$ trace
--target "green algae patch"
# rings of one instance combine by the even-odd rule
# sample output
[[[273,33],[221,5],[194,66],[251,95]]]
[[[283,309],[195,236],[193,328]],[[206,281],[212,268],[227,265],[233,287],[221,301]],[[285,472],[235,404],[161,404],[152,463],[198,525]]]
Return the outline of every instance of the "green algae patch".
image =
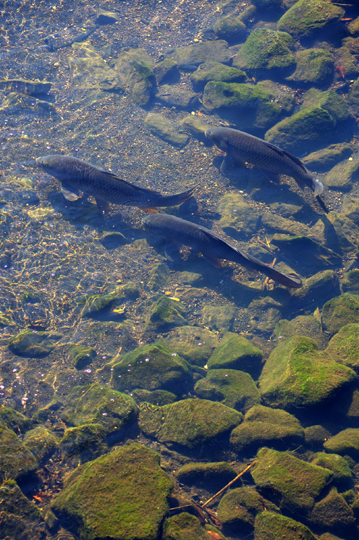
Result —
[[[333,298],[324,304],[322,312],[322,320],[324,329],[331,335],[336,333],[344,326],[348,324],[359,322],[359,303],[358,296],[349,293],[345,293],[334,298]]]
[[[302,336],[293,337],[278,344],[269,357],[265,364],[259,380],[260,390],[264,403],[273,407],[288,409],[299,407],[312,407],[322,405],[328,400],[336,395],[340,389],[356,379],[356,375],[354,371],[335,362],[324,352],[319,351],[316,342],[309,338]]]
[[[258,514],[255,521],[255,540],[272,540],[282,538],[289,540],[316,540],[316,536],[310,531],[310,529],[301,523],[277,513],[269,512],[263,512]]]
[[[352,510],[345,500],[343,496],[339,494],[336,488],[332,488],[326,497],[316,503],[310,516],[310,522],[317,526],[329,531],[343,535],[353,530],[355,523],[355,518]]]
[[[156,438],[159,442],[168,443],[173,443],[192,449],[213,442],[213,440],[227,435],[229,431],[239,424],[242,420],[242,414],[234,410],[219,403],[206,400],[196,399],[187,399],[161,407],[157,407],[144,403],[140,408],[139,424],[142,431],[148,436]]]
[[[249,374],[238,370],[228,369],[210,369],[206,377],[198,381],[195,386],[194,390],[198,397],[220,402],[227,406],[240,411],[245,412],[255,404],[260,402],[260,395],[252,378]]]
[[[256,485],[265,497],[266,489],[268,490],[268,497],[270,500],[270,490],[272,489],[272,497],[274,492],[280,501],[279,505],[281,510],[289,512],[294,514],[299,512],[302,515],[307,513],[313,508],[316,498],[319,497],[324,489],[331,482],[332,472],[324,468],[309,464],[285,452],[281,452],[263,447],[257,454],[258,464],[250,471]]]
[[[273,409],[260,405],[256,405],[248,411],[244,418],[244,422],[238,426],[231,432],[230,441],[232,445],[237,452],[253,455],[259,448],[264,446],[282,450],[291,447],[296,447],[303,443],[304,439],[304,431],[297,419],[286,411]]]
[[[322,146],[325,139],[331,133],[335,126],[335,120],[328,111],[318,106],[313,106],[301,110],[289,117],[282,120],[267,131],[265,135],[265,140],[278,146],[286,150],[294,152],[297,154],[307,149],[309,145],[313,144],[318,146]]]
[[[247,71],[264,74],[268,77],[269,74],[288,73],[289,70],[295,66],[295,59],[291,50],[294,46],[292,37],[287,32],[281,32],[263,28],[257,28],[251,32],[243,46],[240,49],[233,61],[234,66]]]
[[[32,453],[39,462],[47,458],[54,453],[58,446],[60,441],[53,433],[44,426],[40,425],[26,433],[24,439],[24,443],[26,446]]]
[[[327,452],[333,453],[341,455],[347,455],[351,457],[356,460],[359,458],[359,428],[349,428],[340,432],[334,436],[324,443],[324,447]]]
[[[349,465],[347,460],[343,457],[339,455],[335,454],[330,454],[323,452],[318,452],[311,457],[310,462],[315,465],[325,468],[333,472],[333,483],[338,487],[344,488],[350,485],[350,481],[352,478],[352,473]]]
[[[87,425],[66,429],[60,444],[60,450],[64,458],[71,458],[75,456],[79,456],[82,463],[95,459],[108,451],[108,447],[105,441],[107,433],[104,427],[100,424],[85,424]]]
[[[78,468],[68,479],[66,486],[51,505],[54,512],[82,540],[103,540],[111,538],[125,540],[157,540],[159,533],[160,525],[168,509],[167,499],[173,486],[172,479],[159,467],[160,455],[138,444],[131,444],[114,451]]]
[[[182,326],[173,330],[164,340],[165,345],[187,360],[190,364],[203,367],[207,362],[213,351],[219,344],[218,335],[204,328],[191,326]]]
[[[96,356],[96,352],[93,348],[80,345],[72,345],[69,349],[69,353],[72,363],[76,369],[84,369],[87,365],[91,363]]]
[[[41,331],[29,330],[24,330],[9,340],[9,348],[16,356],[35,358],[43,358],[48,356],[61,336]]]
[[[138,411],[136,404],[132,397],[114,390],[109,389],[103,385],[94,383],[86,386],[77,386],[72,389],[67,397],[65,407],[62,416],[66,423],[77,427],[86,424],[101,424],[105,429],[108,434],[114,432],[119,431],[136,420]]]
[[[208,361],[208,369],[234,369],[249,373],[254,379],[257,379],[261,371],[263,354],[261,350],[253,345],[250,341],[240,335],[234,334],[228,334],[228,338],[225,342],[220,344],[214,351]]]
[[[277,24],[278,30],[287,32],[295,38],[305,38],[314,36],[334,23],[338,22],[344,15],[344,11],[341,7],[333,5],[331,2],[320,0],[299,0],[280,18]]]
[[[326,91],[321,91],[315,88],[310,88],[303,96],[303,102],[301,106],[301,109],[318,106],[327,111],[332,117],[336,123],[338,123],[347,120],[350,116],[349,106],[346,100],[341,95],[337,94],[334,90],[330,89]]]
[[[300,315],[290,321],[285,319],[280,320],[276,325],[274,333],[277,339],[286,339],[295,336],[305,336],[311,338],[318,344],[320,348],[325,348],[327,341],[322,331],[320,319],[319,321],[315,316],[307,315],[308,316]]]
[[[224,485],[234,479],[237,475],[236,471],[228,462],[215,462],[213,463],[193,463],[185,464],[176,471],[176,476],[180,482],[189,485],[195,485],[209,489],[219,489]]]
[[[185,393],[192,378],[192,371],[187,361],[182,358],[162,343],[155,343],[139,347],[123,356],[120,360],[117,357],[111,361],[112,384],[118,391],[130,391],[134,389],[145,389],[150,391],[162,389],[178,395]]]
[[[337,362],[351,368],[357,373],[359,373],[359,324],[353,323],[344,326],[333,336],[328,345],[326,352]]]
[[[33,427],[33,422],[23,414],[9,407],[1,406],[0,409],[0,424],[4,425],[8,428],[12,430],[17,434],[22,433],[22,434],[29,430]]]
[[[301,82],[307,84],[324,84],[328,83],[333,75],[334,67],[334,59],[331,53],[323,49],[316,49],[314,48],[301,51],[298,51],[295,58],[297,63],[295,72],[286,79],[289,81]]]
[[[36,459],[34,456],[21,441],[14,432],[1,425],[0,426],[0,481],[10,478],[16,479],[32,472],[37,468],[38,464]]]
[[[208,540],[210,537],[204,527],[202,527],[198,519],[189,513],[184,512],[165,520],[163,530],[162,540],[186,540],[190,539],[203,540]]]
[[[244,81],[246,77],[245,73],[237,68],[228,66],[219,62],[207,61],[200,65],[196,71],[191,74],[190,79],[193,85],[197,88],[202,88],[210,81],[219,81],[229,83],[239,83]]]
[[[279,508],[270,502],[265,500],[255,489],[248,487],[241,487],[232,490],[228,493],[224,495],[219,504],[218,509],[218,518],[225,528],[234,532],[239,530],[244,531],[248,531],[253,530],[256,515],[263,511],[279,511]]]
[[[182,303],[171,300],[166,296],[161,296],[151,307],[148,315],[146,319],[146,325],[145,329],[148,331],[164,331],[174,326],[186,325],[187,321],[186,308]]]

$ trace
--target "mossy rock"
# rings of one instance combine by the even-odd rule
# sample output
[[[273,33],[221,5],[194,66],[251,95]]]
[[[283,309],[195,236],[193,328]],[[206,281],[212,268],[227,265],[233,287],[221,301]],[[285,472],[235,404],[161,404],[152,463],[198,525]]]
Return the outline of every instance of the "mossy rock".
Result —
[[[108,64],[88,41],[72,44],[72,52],[73,56],[68,56],[68,62],[70,70],[77,86],[90,91],[85,99],[85,103],[89,104],[101,99],[102,91],[107,91],[116,92],[125,90],[123,84],[115,70],[111,69]],[[77,108],[80,105],[76,103]]]
[[[266,10],[270,10],[268,9],[274,10],[277,8],[281,7],[282,3],[281,0],[252,0],[252,4],[259,10],[257,11]]]
[[[342,293],[347,292],[349,292],[353,294],[359,294],[359,269],[349,270],[346,274],[345,272],[343,279],[341,280],[340,287]]]
[[[43,358],[49,355],[54,348],[56,343],[60,338],[61,336],[57,334],[53,334],[41,331],[29,330],[24,330],[9,340],[9,348],[16,356],[35,358]]]
[[[163,84],[156,93],[156,99],[160,101],[163,104],[168,107],[175,107],[179,109],[188,109],[192,110],[194,108],[198,105],[198,94],[192,91],[183,88],[170,85]]]
[[[353,36],[359,36],[359,17],[357,17],[350,22],[347,27],[349,34]]]
[[[326,172],[333,168],[336,164],[348,158],[352,155],[353,151],[352,145],[345,143],[339,143],[330,145],[323,149],[311,153],[303,158],[302,161],[308,169],[313,170],[319,172]]]
[[[314,525],[323,529],[340,534],[350,533],[354,528],[355,522],[355,518],[352,510],[341,494],[339,494],[336,488],[332,488],[326,497],[316,503],[310,515],[310,522]]]
[[[123,391],[130,391],[135,389],[158,390],[165,390],[180,396],[186,392],[191,381],[192,377],[192,371],[187,361],[182,358],[162,343],[158,342],[157,343],[141,346],[123,356],[122,358],[116,357],[111,361],[112,384],[116,390]]]
[[[16,479],[24,476],[34,471],[38,467],[38,463],[35,457],[29,449],[23,444],[18,436],[11,430],[0,424],[0,481],[11,478]]]
[[[303,280],[303,285],[301,289],[296,290],[292,296],[292,301],[297,306],[314,306],[322,305],[326,298],[330,298],[339,293],[339,289],[338,280],[336,275],[333,270],[324,270],[326,271],[319,272],[307,279]]]
[[[338,212],[332,211],[327,216],[328,222],[324,216],[325,223],[323,229],[324,236],[324,240],[327,246],[336,252],[341,254],[351,252],[356,249],[359,233],[359,227],[349,218]]]
[[[343,203],[341,211],[344,215],[350,219],[357,225],[359,225],[359,198],[356,198],[349,195],[346,195],[343,200]]]
[[[304,437],[304,431],[301,427],[299,421],[293,416],[285,411],[273,409],[259,405],[257,405],[248,411],[244,418],[244,422],[235,428],[232,432],[230,438],[230,442],[236,451],[248,455],[252,455],[261,447],[265,446],[281,450],[287,449],[289,447],[296,447],[303,443]]]
[[[261,78],[266,77],[270,74],[282,75],[294,68],[296,62],[293,54],[291,50],[294,46],[292,37],[288,33],[262,28],[258,28],[253,30],[242,47],[240,49],[233,61],[234,66],[257,75],[261,76]]]
[[[340,265],[342,261],[341,256],[313,239],[305,236],[289,236],[282,234],[275,234],[270,242],[276,246],[284,252],[302,268],[309,268],[314,269]]]
[[[162,540],[186,540],[190,539],[203,540],[208,540],[210,537],[206,530],[201,525],[198,519],[194,516],[183,511],[182,513],[166,519],[163,525],[163,529]]]
[[[272,496],[279,500],[279,505],[281,510],[293,514],[304,516],[311,511],[317,498],[321,495],[323,491],[330,482],[333,474],[328,470],[305,462],[293,456],[286,452],[281,452],[263,447],[257,454],[258,463],[251,470],[251,474],[257,487],[264,496],[271,500]]]
[[[248,532],[253,531],[256,515],[264,511],[280,511],[277,507],[270,502],[265,500],[256,490],[250,487],[241,487],[232,490],[225,494],[220,501],[218,507],[218,520],[223,524],[224,528],[230,532],[241,530],[241,532]]]
[[[322,0],[298,0],[279,20],[277,24],[278,30],[287,32],[297,39],[318,36],[321,31],[325,30],[332,25],[340,20],[344,15],[344,10],[340,7]]]
[[[207,61],[200,65],[196,71],[191,74],[190,79],[193,85],[197,88],[203,88],[210,81],[219,81],[229,83],[233,82],[236,83],[244,82],[246,75],[245,73],[237,68],[228,66],[219,62]]]
[[[187,311],[185,306],[180,302],[172,300],[166,296],[161,296],[150,308],[146,321],[146,330],[155,332],[169,330],[171,327],[176,326],[186,325],[187,321]]]
[[[224,334],[231,330],[233,325],[236,310],[235,306],[228,303],[224,305],[214,305],[216,306],[208,305],[204,305],[202,312],[201,324],[205,327],[209,327],[213,331],[217,331]]]
[[[347,101],[340,95],[333,90],[321,91],[315,88],[312,88],[303,94],[303,101],[301,107],[301,109],[318,106],[325,110],[329,113],[336,123],[342,122],[348,119],[351,115]]]
[[[187,116],[180,121],[180,125],[183,130],[190,133],[194,137],[207,146],[211,145],[211,142],[205,135],[206,130],[210,128],[210,125],[205,123],[200,117],[191,114],[191,115]]]
[[[76,301],[79,306],[83,306],[81,314],[82,317],[96,318],[103,313],[121,305],[126,300],[135,300],[139,295],[139,291],[137,285],[133,282],[129,282],[115,288],[114,290],[107,294],[101,295],[90,295],[79,297]]]
[[[322,331],[320,320],[313,316],[309,316],[299,315],[290,321],[283,319],[277,323],[274,333],[278,340],[285,339],[295,336],[305,336],[310,338],[316,342],[323,349],[327,343],[327,341]]]
[[[211,356],[208,361],[208,369],[233,369],[243,371],[250,374],[256,381],[262,369],[262,364],[263,354],[261,350],[252,344],[249,340],[238,334],[228,334],[225,341],[217,347]]]
[[[357,115],[359,114],[359,78],[357,78],[354,83],[351,87],[348,96],[348,102],[354,114]]]
[[[194,390],[196,394],[199,398],[220,402],[227,406],[240,411],[245,412],[256,404],[260,402],[260,395],[252,378],[249,374],[238,370],[230,369],[210,369],[207,374],[206,378],[200,379],[196,384]]]
[[[170,332],[164,340],[165,345],[174,351],[190,363],[190,364],[203,367],[207,362],[213,351],[217,347],[219,343],[218,335],[217,334],[199,326],[181,326]]]
[[[124,540],[154,540],[158,537],[161,523],[168,510],[167,499],[173,486],[172,479],[159,467],[160,455],[138,444],[132,444],[113,451],[76,469],[68,479],[65,487],[51,505],[53,511],[67,527],[82,539],[90,540],[110,538],[120,538]]]
[[[218,81],[210,81],[205,85],[203,96],[203,105],[209,112],[216,111],[220,112],[222,116],[227,116],[233,122],[235,118],[238,129],[267,129],[274,124],[283,118],[283,109],[272,92],[259,85],[252,85],[237,83],[229,83]]]
[[[169,272],[167,264],[162,263],[156,263],[151,269],[147,286],[151,290],[156,291],[159,289],[164,287],[168,279]]]
[[[332,168],[327,175],[325,181],[327,187],[331,189],[337,189],[343,191],[349,191],[352,189],[359,177],[359,166],[357,162],[345,160],[339,163]]]
[[[23,434],[29,430],[33,428],[33,421],[21,413],[9,407],[1,406],[0,409],[0,424],[5,425],[9,429],[13,430],[18,436],[19,433]]]
[[[310,531],[310,529],[301,523],[292,519],[273,512],[263,512],[258,514],[255,521],[255,540],[278,540],[278,538],[284,538],[287,540],[316,540],[316,536]]]
[[[193,463],[185,464],[176,471],[176,476],[179,482],[189,485],[193,485],[210,490],[219,489],[232,480],[238,475],[236,471],[228,462],[217,462],[213,463]]]
[[[145,120],[145,126],[150,130],[152,134],[170,144],[178,148],[183,148],[187,143],[189,139],[187,135],[179,132],[175,124],[164,116],[160,114],[154,113],[149,113]]]
[[[177,62],[179,67],[187,68],[187,66],[197,66],[207,61],[209,58],[217,62],[229,63],[231,54],[228,48],[228,43],[223,40],[217,40],[215,41],[208,41],[196,43],[195,44],[170,50],[165,53],[165,57],[170,58]]]
[[[85,425],[66,429],[60,444],[60,449],[62,456],[66,459],[78,456],[82,463],[95,459],[108,451],[108,447],[105,441],[107,433],[104,427],[100,424],[87,424]]]
[[[146,106],[149,102],[154,94],[156,81],[152,66],[152,59],[144,49],[139,48],[137,49],[129,49],[119,54],[114,67],[115,72],[118,76],[122,85],[127,91],[134,102],[140,106]]]
[[[352,479],[352,473],[349,465],[346,459],[340,455],[334,454],[330,454],[323,452],[318,452],[311,457],[310,462],[311,463],[318,466],[323,467],[333,472],[333,482],[337,487],[345,489],[346,487],[350,486],[350,482]]]
[[[323,449],[323,445],[331,436],[330,432],[327,429],[320,425],[313,425],[305,429],[305,445],[309,447],[312,450],[317,451]]]
[[[178,66],[176,61],[167,58],[155,64],[153,68],[156,79],[157,84],[165,84],[172,81],[179,79],[180,75],[178,70]]]
[[[234,235],[241,240],[247,239],[252,236],[258,227],[260,216],[259,212],[252,209],[241,194],[236,192],[234,193],[227,193],[219,199],[218,208],[218,212],[220,213],[221,217],[219,224],[223,231],[230,235]]]
[[[274,407],[282,408],[291,410],[298,407],[314,407],[323,406],[344,387],[356,379],[356,375],[354,371],[333,361],[325,352],[319,351],[316,342],[306,337],[293,337],[278,344],[269,357],[265,364],[259,380],[260,390],[264,403]]]
[[[326,50],[313,48],[300,51],[298,51],[295,57],[296,63],[296,68],[294,73],[287,78],[288,81],[293,81],[298,83],[322,85],[330,82],[331,78],[333,77],[334,67],[334,59],[332,54]]]
[[[136,389],[131,392],[131,395],[138,405],[139,404],[146,402],[157,406],[161,406],[173,403],[178,399],[175,394],[164,390],[157,390],[151,391],[143,389]]]
[[[247,33],[246,26],[242,21],[240,17],[227,16],[217,20],[213,27],[214,32],[217,39],[222,39],[228,42],[229,44],[238,43],[245,41]]]
[[[97,354],[95,349],[88,347],[80,345],[73,345],[69,347],[69,352],[72,363],[76,369],[83,369],[89,364],[90,364]]]
[[[327,452],[333,453],[345,456],[347,455],[358,461],[359,456],[359,428],[349,428],[339,432],[324,443],[324,447]]]
[[[18,539],[24,540],[28,539],[37,540],[44,540],[44,525],[39,508],[24,495],[14,480],[6,480],[0,487],[0,502],[1,516],[1,539]]]
[[[194,449],[209,444],[218,438],[226,436],[230,430],[240,423],[242,419],[242,414],[234,410],[219,403],[198,399],[186,399],[167,406],[157,407],[147,404],[143,404],[140,409],[139,425],[145,435],[156,438],[160,442],[180,445],[189,449]]]
[[[331,335],[333,335],[339,331],[345,325],[359,322],[359,300],[357,296],[349,293],[344,293],[341,295],[333,298],[324,304],[322,312],[322,320],[324,329]]]
[[[24,443],[26,446],[32,453],[39,462],[46,459],[54,453],[60,443],[60,439],[44,426],[40,425],[29,431],[25,435],[24,439]]]
[[[337,362],[351,368],[359,374],[359,323],[351,323],[340,328],[338,332],[334,335],[330,341],[326,351],[331,358]]]
[[[122,429],[128,426],[136,420],[138,411],[136,404],[132,397],[110,389],[103,385],[96,383],[85,386],[77,386],[72,389],[67,396],[64,410],[62,416],[66,423],[76,427],[86,424],[101,424],[105,429],[108,435],[115,432],[120,434]]]
[[[342,66],[344,70],[344,76],[355,79],[358,74],[358,62],[354,54],[351,54],[350,50],[345,45],[335,50],[335,64],[338,66]]]
[[[282,120],[266,132],[265,136],[265,140],[278,146],[286,150],[297,154],[307,150],[310,146],[313,151],[315,146],[320,147],[332,132],[335,127],[335,121],[328,111],[318,106],[313,106],[301,110],[289,117]]]

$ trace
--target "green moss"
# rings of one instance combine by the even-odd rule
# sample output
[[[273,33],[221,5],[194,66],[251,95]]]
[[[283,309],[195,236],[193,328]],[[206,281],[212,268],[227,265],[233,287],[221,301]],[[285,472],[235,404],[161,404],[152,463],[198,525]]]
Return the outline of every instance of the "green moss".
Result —
[[[355,520],[353,512],[342,496],[338,493],[336,488],[332,488],[326,497],[316,503],[310,517],[310,521],[315,525],[325,529],[342,535],[352,530],[355,524]]]
[[[115,72],[118,74],[122,84],[128,91],[133,101],[140,106],[144,106],[148,104],[154,93],[155,89],[155,76],[152,67],[152,62],[151,58],[144,49],[129,49],[121,53],[118,57],[115,64]]]
[[[230,17],[224,17],[216,21],[213,27],[214,32],[217,38],[226,40],[229,43],[238,43],[244,41],[247,33],[245,24],[241,21],[240,17],[228,16]]]
[[[118,449],[79,468],[70,476],[64,489],[51,505],[54,513],[68,524],[72,531],[83,540],[94,540],[98,538],[120,538],[124,540],[154,540],[158,538],[160,525],[168,509],[167,498],[173,485],[172,480],[159,467],[159,455],[137,443]]]
[[[197,326],[182,326],[173,330],[164,341],[165,345],[187,360],[190,364],[203,367],[206,364],[214,349],[219,343],[218,334],[204,328]]]
[[[58,437],[57,437],[49,430],[44,426],[38,426],[31,430],[26,433],[24,439],[24,443],[28,449],[29,449],[39,462],[43,460],[48,458],[52,453],[54,453],[60,442]]]
[[[334,22],[337,22],[345,13],[341,7],[336,6],[329,2],[321,0],[298,0],[279,20],[277,24],[278,30],[285,31],[297,38],[302,38],[316,35],[322,30]]]
[[[330,300],[323,305],[322,316],[323,326],[327,332],[332,335],[338,332],[345,325],[357,322],[359,317],[359,301],[357,296],[349,293],[345,293]]]
[[[263,369],[260,379],[260,392],[265,403],[275,407],[287,408],[300,407],[312,407],[325,402],[331,397],[337,393],[339,389],[355,379],[356,375],[351,369],[340,365],[334,361],[324,352],[318,351],[318,346],[311,338],[301,337],[294,337],[278,344],[272,352]]]
[[[341,487],[346,486],[352,478],[352,473],[349,465],[346,459],[339,455],[335,454],[329,454],[322,452],[318,452],[312,456],[310,461],[312,464],[320,466],[332,471],[333,475],[333,481],[337,487]]]
[[[208,540],[209,536],[205,529],[201,525],[198,519],[190,514],[185,512],[184,512],[167,519],[166,519],[164,523],[162,539],[165,540],[186,540],[190,539],[203,540]]]
[[[349,428],[340,432],[334,436],[324,443],[324,448],[329,452],[345,456],[348,455],[354,459],[358,459],[359,455],[359,429],[355,428]]]
[[[334,68],[334,62],[333,55],[327,51],[322,49],[307,49],[302,51],[298,51],[296,55],[296,70],[287,80],[306,83],[317,84],[325,84],[329,82],[333,74]]]
[[[337,124],[338,123],[346,120],[350,117],[349,106],[346,100],[340,95],[331,89],[323,92],[314,88],[312,88],[303,95],[303,102],[301,106],[302,110],[309,107],[320,107],[328,112]]]
[[[0,481],[7,479],[16,479],[29,473],[34,471],[38,465],[37,461],[33,454],[32,454],[15,434],[14,432],[0,425]]]
[[[15,354],[22,357],[39,358],[43,358],[50,354],[54,347],[56,342],[61,337],[58,335],[52,334],[40,331],[30,330],[24,330],[9,340],[9,349]]]
[[[218,508],[218,519],[224,526],[226,530],[231,530],[234,532],[239,530],[244,531],[249,531],[253,530],[256,515],[264,510],[274,511],[279,510],[276,506],[264,499],[255,489],[248,487],[241,487],[230,491],[221,498]]]
[[[316,538],[309,528],[302,524],[290,518],[271,512],[262,512],[256,517],[255,524],[255,536],[256,540],[271,540],[280,538],[284,538],[287,540],[316,540]]]
[[[24,415],[9,407],[0,406],[0,423],[4,425],[8,428],[14,431],[17,435],[20,433],[24,433],[29,430],[33,427],[33,422],[28,418]]]
[[[330,341],[326,351],[336,362],[346,365],[358,373],[359,373],[359,324],[355,323],[344,325],[335,335],[334,335]]]
[[[208,369],[234,369],[248,372],[254,379],[258,378],[262,368],[262,363],[263,354],[261,350],[253,345],[250,341],[240,335],[229,334],[227,340],[216,348],[208,361]]]
[[[174,443],[189,448],[196,448],[209,443],[215,438],[226,435],[232,429],[242,421],[242,414],[221,404],[205,400],[195,399],[187,399],[175,403],[161,407],[156,407],[152,405],[143,404],[140,409],[139,425],[142,430],[147,436],[154,437],[160,442],[169,443]]]
[[[151,307],[146,320],[146,331],[158,331],[167,329],[173,326],[178,326],[186,324],[186,308],[182,303],[171,300],[166,296],[161,296]]]
[[[79,456],[82,463],[92,460],[107,452],[108,448],[105,439],[107,434],[105,428],[100,424],[87,424],[87,425],[66,429],[66,430],[60,444],[60,449],[64,458],[70,458],[75,456]]]
[[[214,463],[192,463],[186,464],[179,468],[176,473],[176,476],[180,482],[189,485],[195,485],[209,489],[214,489],[218,486],[218,489],[236,477],[238,472],[227,462],[216,462]]]
[[[280,506],[281,510],[300,513],[300,515],[304,515],[308,513],[314,505],[315,499],[322,493],[324,488],[329,484],[332,475],[330,471],[314,465],[309,464],[285,452],[280,452],[266,448],[262,448],[257,455],[258,462],[251,471],[252,476],[258,488],[271,485],[276,492],[280,494],[281,501]]]
[[[84,369],[87,365],[91,363],[96,356],[96,352],[93,348],[80,345],[70,345],[69,352],[72,363],[76,369]]]
[[[44,536],[43,523],[39,509],[24,495],[14,480],[6,480],[0,487],[1,534],[1,537],[5,539],[23,539],[30,538],[34,540],[41,540]]]
[[[207,61],[200,65],[196,71],[191,74],[190,78],[192,83],[198,88],[202,88],[210,81],[217,81],[229,83],[235,82],[236,83],[243,82],[246,77],[245,73],[237,68],[228,66],[219,62]]]
[[[237,83],[226,83],[218,81],[211,81],[206,84],[204,91],[203,100],[205,107],[211,111],[222,108],[222,107],[231,108],[245,109],[247,108],[254,109],[258,107],[260,103],[268,102],[272,99],[273,95],[271,92],[259,86],[253,86]]]

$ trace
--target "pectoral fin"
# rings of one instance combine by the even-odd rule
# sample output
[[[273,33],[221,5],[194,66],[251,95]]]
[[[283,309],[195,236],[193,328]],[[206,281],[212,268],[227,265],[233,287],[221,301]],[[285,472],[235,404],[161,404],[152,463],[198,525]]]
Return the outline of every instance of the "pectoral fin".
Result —
[[[67,184],[62,183],[62,185],[61,190],[63,195],[66,199],[70,201],[74,201],[80,198],[81,195],[78,189],[72,187]]]
[[[103,199],[99,198],[95,198],[97,207],[98,209],[101,213],[105,213],[107,212],[109,207],[109,203]]]
[[[230,168],[237,167],[245,168],[245,162],[235,154],[235,152],[231,150],[229,150],[224,158],[220,168],[220,172],[223,174],[226,170]]]
[[[222,263],[220,259],[217,259],[217,258],[202,254],[205,259],[210,263],[217,268],[221,268],[222,267]]]
[[[274,183],[278,184],[280,181],[280,176],[276,173],[260,168],[259,170],[261,171],[264,176]]]
[[[157,209],[149,207],[145,207],[140,209],[148,213],[153,214],[159,213],[159,211]]]

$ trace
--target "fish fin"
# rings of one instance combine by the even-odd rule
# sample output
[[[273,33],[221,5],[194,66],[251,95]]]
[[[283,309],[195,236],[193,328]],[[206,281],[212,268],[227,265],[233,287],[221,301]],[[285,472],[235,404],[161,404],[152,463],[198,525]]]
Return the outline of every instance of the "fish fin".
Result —
[[[109,203],[105,200],[100,198],[95,198],[98,210],[102,213],[106,213],[107,212],[109,207]]]
[[[302,180],[297,178],[294,178],[295,182],[296,182],[300,189],[304,190],[307,184]]]
[[[263,175],[267,177],[268,179],[274,183],[278,184],[280,181],[280,176],[276,173],[260,168],[259,170],[261,171]]]
[[[222,266],[221,260],[217,258],[202,254],[205,259],[211,264],[217,268],[221,268]]]
[[[241,158],[237,157],[234,151],[229,150],[224,158],[220,168],[220,172],[223,174],[228,168],[232,168],[237,167],[245,168],[245,162]]]
[[[75,201],[79,199],[81,195],[79,191],[75,188],[72,187],[67,184],[62,183],[61,189],[62,193],[65,198],[66,199],[70,201]]]
[[[149,207],[141,207],[141,211],[142,210],[148,213],[153,214],[159,213],[159,211],[157,209]]]
[[[326,214],[330,213],[329,212],[329,209],[327,207],[324,202],[318,194],[316,197],[316,199],[317,201]]]

